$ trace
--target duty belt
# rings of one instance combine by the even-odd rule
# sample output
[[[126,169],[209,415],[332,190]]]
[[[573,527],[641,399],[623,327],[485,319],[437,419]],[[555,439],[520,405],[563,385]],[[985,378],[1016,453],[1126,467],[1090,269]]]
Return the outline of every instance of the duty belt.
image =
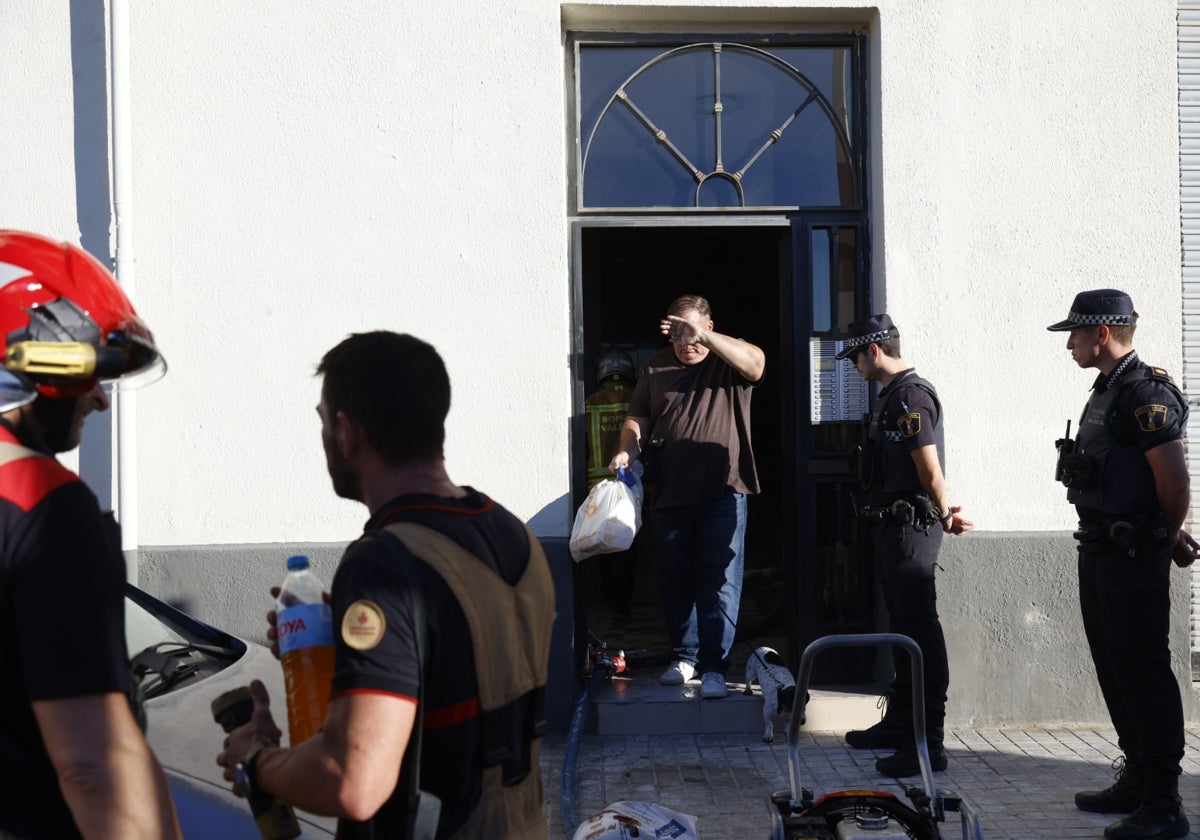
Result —
[[[930,529],[939,523],[939,516],[937,508],[925,491],[918,491],[912,500],[901,498],[884,505],[866,505],[859,511],[869,527],[882,527],[891,525],[910,526],[917,531],[923,531],[927,536]]]
[[[1080,528],[1073,533],[1074,538],[1082,545],[1092,545],[1103,542],[1126,551],[1131,558],[1137,555],[1137,538],[1140,532],[1148,532],[1153,539],[1165,541],[1171,531],[1164,515],[1160,513],[1136,513],[1126,515],[1118,515],[1095,518],[1081,523]]]

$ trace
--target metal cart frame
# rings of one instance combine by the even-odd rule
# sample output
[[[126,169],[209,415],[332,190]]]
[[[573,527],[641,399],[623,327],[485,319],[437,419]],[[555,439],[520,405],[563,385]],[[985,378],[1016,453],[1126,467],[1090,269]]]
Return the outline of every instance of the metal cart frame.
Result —
[[[963,840],[983,840],[982,827],[974,808],[962,797],[950,791],[936,791],[927,742],[924,700],[923,659],[920,648],[914,640],[900,633],[826,635],[814,641],[803,652],[796,684],[795,702],[787,726],[788,757],[790,790],[772,795],[773,831],[771,840],[780,840],[800,836],[801,822],[824,817],[831,827],[849,814],[869,808],[883,811],[902,825],[914,840],[943,840],[939,826],[945,821],[947,810],[960,813]],[[883,645],[902,647],[910,654],[912,672],[914,734],[922,786],[907,788],[908,805],[891,793],[868,790],[843,791],[824,795],[815,803],[812,792],[803,788],[800,777],[799,731],[806,721],[806,708],[813,661],[818,654],[832,648]]]

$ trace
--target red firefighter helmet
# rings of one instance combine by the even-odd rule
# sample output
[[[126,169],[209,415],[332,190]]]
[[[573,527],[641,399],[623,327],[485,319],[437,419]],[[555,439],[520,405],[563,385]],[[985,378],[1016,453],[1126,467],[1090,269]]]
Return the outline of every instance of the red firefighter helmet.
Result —
[[[55,398],[81,395],[94,387],[97,380],[113,381],[127,377],[143,382],[159,378],[165,371],[165,362],[151,334],[110,272],[97,260],[75,244],[57,242],[35,234],[11,230],[0,230],[0,347],[5,361],[0,376],[0,410],[6,410],[31,401],[39,394]]]

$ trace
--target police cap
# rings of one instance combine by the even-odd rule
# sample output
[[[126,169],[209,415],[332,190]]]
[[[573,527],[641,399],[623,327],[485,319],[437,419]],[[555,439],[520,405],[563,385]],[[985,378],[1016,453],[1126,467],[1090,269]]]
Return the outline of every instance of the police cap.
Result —
[[[843,348],[835,357],[840,360],[845,358],[857,350],[873,343],[879,343],[889,339],[899,337],[899,332],[889,315],[885,313],[852,322],[848,329],[848,337],[844,340]]]
[[[1136,324],[1137,319],[1132,300],[1127,293],[1114,289],[1100,289],[1080,293],[1076,295],[1067,318],[1046,328],[1050,331],[1068,331],[1081,326],[1123,326]]]

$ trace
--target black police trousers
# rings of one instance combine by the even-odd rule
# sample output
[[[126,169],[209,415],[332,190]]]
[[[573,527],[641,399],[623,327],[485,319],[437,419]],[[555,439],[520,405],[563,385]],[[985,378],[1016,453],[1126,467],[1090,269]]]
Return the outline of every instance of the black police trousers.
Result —
[[[949,680],[948,658],[944,634],[937,611],[935,580],[936,563],[943,535],[940,525],[930,528],[929,534],[914,530],[911,525],[890,524],[874,529],[874,551],[889,617],[889,631],[909,636],[920,646],[924,663],[924,699],[927,739],[932,748],[943,745],[945,710]],[[891,688],[891,704],[893,711],[911,715],[913,696],[910,655],[901,648],[892,648],[896,673]]]
[[[1079,592],[1083,623],[1102,694],[1126,759],[1143,764],[1151,791],[1156,787],[1171,789],[1176,783],[1184,750],[1184,727],[1180,688],[1171,667],[1169,647],[1170,604],[1169,577],[1171,562],[1169,547],[1141,545],[1132,558],[1128,549],[1106,541],[1078,545]]]

